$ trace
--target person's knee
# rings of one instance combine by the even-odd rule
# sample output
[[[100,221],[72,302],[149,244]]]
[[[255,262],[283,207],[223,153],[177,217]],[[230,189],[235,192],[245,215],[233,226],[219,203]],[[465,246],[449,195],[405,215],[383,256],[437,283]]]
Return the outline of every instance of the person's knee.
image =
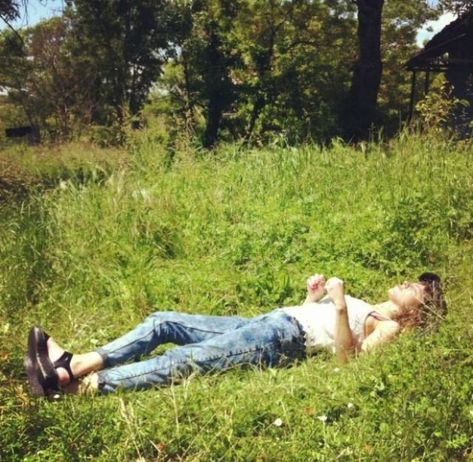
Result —
[[[181,313],[169,311],[164,311],[162,312],[158,311],[151,314],[146,318],[144,323],[149,325],[149,328],[156,332],[160,331],[160,335],[164,336],[167,340],[171,341],[171,338],[167,339],[167,335],[171,335],[172,327],[178,324],[182,324],[184,321],[183,316]]]
[[[171,311],[157,311],[152,313],[145,318],[145,322],[150,321],[154,323],[157,322],[163,322],[171,320],[175,318],[176,313]]]

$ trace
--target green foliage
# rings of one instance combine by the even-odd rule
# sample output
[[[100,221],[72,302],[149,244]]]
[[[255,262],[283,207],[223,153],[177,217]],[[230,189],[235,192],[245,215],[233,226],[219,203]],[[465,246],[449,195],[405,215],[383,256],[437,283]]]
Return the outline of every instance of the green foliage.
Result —
[[[33,191],[55,187],[70,179],[80,184],[88,181],[98,181],[117,165],[124,162],[124,153],[114,149],[99,149],[94,145],[83,143],[71,143],[66,146],[45,146],[41,148],[34,148],[23,145],[15,145],[5,150],[0,153],[0,204],[7,204],[24,199]]]
[[[452,125],[461,133],[462,128],[466,133],[471,131],[472,126],[468,127],[468,123],[471,123],[468,117],[462,119],[462,112],[469,107],[468,101],[452,97],[450,86],[443,76],[435,78],[428,94],[416,104],[416,109],[419,115],[419,122],[425,129],[433,133],[443,134],[448,133],[455,134],[452,130]]]
[[[28,125],[28,122],[26,118],[23,110],[19,107],[15,105],[8,102],[6,98],[0,97],[0,112],[1,116],[0,121],[0,147],[6,146],[11,143],[11,140],[8,140],[5,135],[5,129],[12,127],[18,127]]]
[[[261,143],[277,140],[281,136],[291,143],[313,140],[325,142],[341,134],[340,118],[350,85],[353,64],[357,57],[356,9],[354,2],[338,1],[261,2],[255,1],[232,2],[232,8],[220,0],[192,2],[192,9],[184,9],[189,26],[179,45],[181,53],[165,66],[165,71],[157,86],[158,91],[152,95],[152,106],[176,120],[175,124],[199,136],[205,141],[210,128],[224,141],[239,139]],[[424,22],[437,16],[439,12],[427,2],[409,1],[405,2],[386,2],[383,15],[381,49],[384,67],[379,99],[379,118],[376,122],[390,135],[396,132],[407,111],[410,87],[408,73],[400,71],[408,59],[416,50],[416,32]]]
[[[102,146],[126,143],[128,126],[151,125],[150,112],[169,132],[168,147],[179,150],[183,136],[209,148],[217,143],[239,140],[259,145],[283,139],[292,144],[313,140],[322,144],[346,132],[341,125],[347,119],[346,100],[359,47],[357,32],[356,3],[347,0],[257,1],[252,0],[136,1],[76,1],[68,3],[63,16],[39,23],[16,34],[9,30],[0,33],[0,84],[9,88],[9,101],[15,105],[16,116],[0,106],[1,118],[39,127],[45,140],[83,139],[88,136]],[[416,50],[416,32],[424,22],[440,14],[428,1],[407,0],[403,2],[386,1],[383,9],[381,50],[384,68],[379,95],[379,118],[374,125],[384,127],[384,134],[393,135],[406,115],[409,93],[409,74],[402,70],[404,63]]]
[[[409,107],[409,102],[411,87],[411,74],[404,71],[406,62],[419,51],[416,42],[418,31],[426,21],[436,19],[440,13],[437,9],[432,6],[432,2],[420,2],[416,0],[410,0],[401,2],[386,1],[383,10],[382,35],[381,47],[383,66],[383,76],[381,82],[378,103],[380,120],[378,124],[383,126],[384,133],[388,135],[395,133],[399,130],[400,122],[407,119]]]
[[[15,108],[17,113],[21,110],[22,118],[22,125],[32,125],[42,130],[43,140],[60,140],[69,139],[74,132],[77,136],[83,127],[90,124],[94,106],[93,95],[94,67],[91,59],[78,55],[78,42],[71,32],[71,23],[68,17],[50,19],[40,23],[34,27],[21,31],[21,36],[10,31],[3,32],[0,36],[0,60],[4,65],[0,71],[0,80],[9,89],[7,101]],[[13,125],[16,121],[6,110],[2,109],[2,116],[6,116],[9,123]]]
[[[180,20],[175,10],[167,1],[120,2],[111,0],[107,2],[69,2],[63,17],[56,17],[15,33],[9,30],[0,33],[0,84],[9,90],[8,99],[23,111],[28,124],[40,127],[46,140],[67,140],[80,137],[86,128],[104,126],[114,133],[110,136],[100,132],[98,137],[111,145],[124,140],[124,133],[130,117],[136,116],[143,105],[151,86],[158,76],[163,62],[174,53],[174,36],[179,34]]]
[[[439,0],[439,6],[447,11],[452,11],[459,14],[471,11],[472,7],[470,0]]]
[[[8,20],[12,20],[18,17],[19,15],[19,9],[20,3],[19,1],[11,0],[0,0],[0,16]]]
[[[121,123],[123,115],[122,111],[135,115],[141,108],[152,84],[158,76],[163,62],[172,49],[174,37],[178,34],[179,21],[178,16],[171,7],[171,2],[142,0],[138,2],[134,1],[86,1],[76,0],[67,12],[71,20],[72,34],[80,47],[77,51],[81,57],[91,59],[94,67],[94,95],[97,99],[95,111],[102,112],[95,117],[95,122],[110,122],[115,116]]]
[[[336,142],[329,150],[312,146],[241,151],[234,145],[223,146],[211,157],[196,158],[194,150],[176,151],[171,162],[167,147],[152,142],[154,134],[134,139],[127,152],[90,150],[79,144],[59,153],[10,152],[9,171],[24,179],[24,199],[1,205],[0,258],[0,416],[0,460],[306,460],[468,460],[472,453],[471,333],[473,205],[471,146],[406,135],[386,146],[369,144],[356,151]],[[373,302],[382,300],[389,285],[429,268],[446,277],[449,315],[437,334],[421,338],[409,332],[380,352],[340,367],[330,356],[315,357],[286,370],[238,370],[216,376],[191,378],[179,387],[104,397],[69,397],[55,403],[29,397],[21,364],[27,329],[31,324],[41,324],[72,352],[93,349],[131,327],[149,313],[158,309],[217,314],[255,315],[277,306],[297,303],[304,297],[304,280],[315,271],[344,278],[349,292]]]
[[[304,1],[300,2],[232,2],[231,8],[225,2],[213,1],[194,2],[188,32],[180,44],[181,52],[177,58],[167,65],[165,73],[158,83],[159,92],[152,96],[154,100],[166,101],[160,107],[181,120],[180,125],[191,126],[196,133],[203,131],[204,146],[210,130],[217,134],[221,140],[232,140],[236,138],[265,140],[283,133],[291,142],[312,138],[323,140],[337,134],[337,109],[351,73],[346,63],[352,61],[355,48],[355,25],[352,6],[343,2]],[[339,51],[335,56],[332,49],[334,43]]]

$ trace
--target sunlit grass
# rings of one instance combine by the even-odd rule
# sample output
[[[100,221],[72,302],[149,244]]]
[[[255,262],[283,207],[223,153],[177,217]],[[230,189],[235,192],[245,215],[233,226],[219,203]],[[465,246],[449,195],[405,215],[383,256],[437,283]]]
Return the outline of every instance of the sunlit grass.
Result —
[[[0,398],[0,460],[289,460],[464,460],[472,454],[471,308],[473,293],[471,238],[473,234],[473,154],[470,148],[426,137],[404,136],[388,145],[363,145],[358,150],[336,143],[329,149],[312,147],[242,150],[229,145],[210,155],[184,150],[170,157],[162,146],[137,141],[126,151],[83,151],[78,145],[44,154],[44,163],[30,150],[18,160],[12,152],[0,156],[24,180],[26,195],[1,205],[0,258],[0,349],[2,394]],[[26,335],[30,324],[41,324],[69,349],[82,351],[97,347],[135,324],[154,309],[205,313],[252,315],[302,301],[305,278],[315,271],[344,278],[348,292],[374,302],[382,299],[389,284],[415,276],[427,268],[438,272],[446,279],[450,313],[440,332],[429,338],[408,334],[379,354],[361,358],[343,367],[327,356],[313,358],[288,370],[238,371],[204,378],[193,377],[179,387],[97,398],[67,398],[55,404],[29,397],[21,364]]]

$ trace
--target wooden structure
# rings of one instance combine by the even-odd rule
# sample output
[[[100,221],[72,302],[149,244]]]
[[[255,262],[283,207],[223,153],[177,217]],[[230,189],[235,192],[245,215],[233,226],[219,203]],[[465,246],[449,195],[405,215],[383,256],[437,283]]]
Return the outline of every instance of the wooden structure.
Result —
[[[411,95],[409,113],[409,120],[412,119],[416,97],[417,78],[420,73],[424,72],[424,93],[428,92],[432,73],[444,72],[453,92],[452,97],[468,101],[470,105],[465,115],[469,120],[473,120],[473,9],[449,24],[432,38],[419,53],[410,59],[407,64],[407,69],[412,72]]]
[[[6,138],[13,138],[17,139],[26,140],[30,144],[37,144],[40,140],[40,136],[38,128],[33,126],[19,126],[21,127],[5,128],[5,134]]]

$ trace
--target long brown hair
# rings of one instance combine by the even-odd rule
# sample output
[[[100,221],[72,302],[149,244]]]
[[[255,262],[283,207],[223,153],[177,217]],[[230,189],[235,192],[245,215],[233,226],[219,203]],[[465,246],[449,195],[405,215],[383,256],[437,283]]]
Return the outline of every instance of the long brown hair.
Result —
[[[418,325],[426,332],[432,332],[438,329],[439,324],[445,317],[447,313],[447,304],[444,296],[440,277],[436,274],[431,272],[424,272],[419,277],[419,281],[425,288],[425,299],[423,305],[419,311],[420,315],[420,321]]]
[[[423,304],[419,307],[414,307],[403,311],[395,315],[394,320],[400,324],[402,330],[408,329],[414,327],[420,328],[425,333],[436,331],[441,321],[445,318],[447,311],[447,305],[444,297],[440,278],[436,273],[426,272],[419,275],[419,281],[424,287],[424,297]]]
[[[402,331],[415,327],[423,327],[425,320],[425,316],[423,308],[414,307],[410,309],[402,311],[396,314],[393,318],[400,326]]]

